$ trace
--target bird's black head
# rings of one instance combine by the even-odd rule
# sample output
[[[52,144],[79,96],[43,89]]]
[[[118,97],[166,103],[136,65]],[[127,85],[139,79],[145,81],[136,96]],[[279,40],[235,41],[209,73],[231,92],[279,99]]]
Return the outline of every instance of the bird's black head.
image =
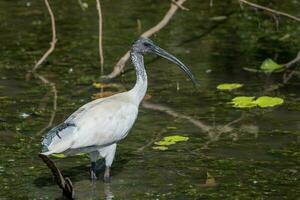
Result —
[[[132,51],[137,53],[144,54],[149,53],[153,53],[153,49],[155,46],[152,40],[151,40],[147,38],[141,37],[133,43],[132,47]]]
[[[188,76],[193,82],[195,85],[199,83],[198,82],[192,73],[190,69],[174,56],[164,50],[153,43],[153,41],[147,38],[141,37],[133,43],[131,51],[134,53],[142,54],[143,55],[149,53],[153,53],[157,55],[165,58],[179,66]]]

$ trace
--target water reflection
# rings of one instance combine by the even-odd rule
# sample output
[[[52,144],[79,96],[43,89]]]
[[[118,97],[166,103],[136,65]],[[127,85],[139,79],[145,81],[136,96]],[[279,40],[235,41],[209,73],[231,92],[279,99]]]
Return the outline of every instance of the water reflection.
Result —
[[[110,200],[114,199],[114,195],[112,191],[112,184],[110,183],[103,183],[102,180],[96,180],[92,181],[88,180],[83,180],[85,181],[80,181],[76,183],[75,184],[75,199],[99,199]]]
[[[104,190],[105,200],[111,200],[115,197],[114,196],[111,190],[111,186],[110,183],[105,183],[104,186]]]

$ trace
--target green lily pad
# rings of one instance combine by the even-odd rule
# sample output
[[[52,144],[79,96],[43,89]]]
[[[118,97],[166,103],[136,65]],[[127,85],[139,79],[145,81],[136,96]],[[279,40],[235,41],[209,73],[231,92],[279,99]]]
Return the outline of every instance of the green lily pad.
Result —
[[[52,157],[59,158],[63,158],[68,157],[66,155],[62,153],[57,153],[59,154],[51,154]],[[76,154],[76,156],[84,156],[87,154],[83,153],[78,153],[80,154]]]
[[[272,60],[272,59],[269,58],[265,60],[260,67],[261,70],[265,72],[270,73],[280,69],[284,66],[282,65],[281,65]]]
[[[272,107],[283,104],[284,102],[285,101],[281,98],[277,97],[261,96],[263,97],[260,97],[253,102],[258,105],[258,106],[263,108],[268,107]]]
[[[155,146],[151,148],[153,149],[163,151],[167,150],[169,148],[165,146]]]
[[[172,136],[170,136],[164,137],[161,141],[157,142],[155,142],[156,145],[163,146],[167,146],[175,144],[178,142],[186,141],[190,138],[184,136],[176,135]]]
[[[251,108],[256,106],[256,105],[253,101],[255,97],[243,96],[239,96],[234,98],[233,98],[231,102],[229,103],[233,104],[233,107],[240,108]]]
[[[236,97],[229,103],[233,104],[233,107],[240,108],[250,108],[258,106],[262,108],[271,107],[272,107],[283,104],[284,102],[284,100],[282,98],[276,97],[263,96],[258,98],[255,100],[254,101],[255,97],[243,96],[240,96]]]
[[[243,84],[235,83],[225,83],[223,84],[219,84],[217,87],[218,90],[232,90],[240,88],[244,85]]]
[[[65,154],[59,153],[57,154],[51,154],[52,157],[59,158],[65,158],[66,157]]]

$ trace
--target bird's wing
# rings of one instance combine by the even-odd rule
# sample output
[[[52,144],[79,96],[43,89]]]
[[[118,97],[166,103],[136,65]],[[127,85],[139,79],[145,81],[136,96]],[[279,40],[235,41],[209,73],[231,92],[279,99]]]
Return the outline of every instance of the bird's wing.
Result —
[[[138,105],[133,103],[126,93],[121,93],[116,95],[96,100],[84,105],[71,115],[65,122],[50,130],[44,138],[42,143],[43,145],[43,154],[48,155],[54,153],[60,153],[68,150],[75,149],[86,148],[94,146],[105,146],[116,142],[125,137],[132,126],[138,114]]]
[[[42,150],[42,154],[47,155],[54,153],[59,153],[64,151],[69,148],[72,143],[73,139],[73,133],[76,129],[76,125],[73,123],[66,123],[64,122],[53,128],[47,133],[43,139],[42,144],[43,148]]]
[[[107,98],[102,102],[90,107],[80,114],[74,119],[71,122],[75,123],[78,129],[76,132],[77,137],[74,143],[71,148],[79,148],[91,146],[103,146],[111,144],[116,142],[125,137],[128,132],[131,128],[137,116],[138,112],[138,105],[132,103],[130,99],[124,93],[119,95],[115,95],[111,98]]]
[[[77,130],[77,126],[74,122],[75,119],[79,117],[83,114],[89,109],[93,106],[96,105],[104,100],[105,98],[102,99],[98,99],[93,101],[86,104],[81,107],[70,116],[66,121],[51,129],[44,137],[42,141],[42,147],[43,145],[42,153],[46,155],[48,155],[54,153],[59,153],[64,151],[68,149],[71,145],[76,137],[75,133],[73,133]]]
[[[97,99],[86,104],[82,106],[72,114],[66,119],[66,122],[70,122],[76,120],[76,118],[80,117],[82,115],[88,110],[94,106],[95,106],[102,102],[106,99],[109,99],[107,98],[99,98],[101,99]]]

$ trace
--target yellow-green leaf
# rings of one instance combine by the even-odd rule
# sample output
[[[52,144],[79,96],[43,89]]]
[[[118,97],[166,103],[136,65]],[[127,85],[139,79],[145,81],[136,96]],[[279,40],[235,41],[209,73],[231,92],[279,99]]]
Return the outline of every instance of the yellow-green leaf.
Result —
[[[62,153],[57,153],[59,154],[52,154],[50,155],[56,158],[63,158],[68,157],[66,155]],[[84,156],[87,154],[83,153],[80,153],[76,154],[76,156]]]
[[[218,90],[232,90],[240,88],[244,85],[243,84],[235,83],[225,83],[223,84],[219,84],[217,87]]]
[[[98,88],[102,88],[106,86],[106,84],[100,83],[93,83],[93,85],[94,87],[100,89]]]
[[[250,108],[258,106],[262,108],[268,107],[272,107],[283,104],[284,102],[284,100],[282,98],[276,97],[263,96],[258,98],[255,100],[254,101],[254,97],[243,96],[239,96],[232,99],[231,104],[233,104],[233,107],[242,108]]]
[[[260,69],[264,71],[265,72],[270,73],[276,70],[278,70],[282,68],[284,66],[282,65],[281,65],[272,60],[272,59],[269,58],[265,60],[260,67]]]
[[[285,101],[281,98],[277,97],[261,96],[263,97],[260,97],[253,102],[260,107],[264,108],[267,107],[272,107],[283,104],[284,102]]]
[[[164,146],[153,146],[155,147],[151,147],[156,150],[164,151],[168,149],[168,147]]]
[[[66,156],[64,154],[60,153],[56,154],[52,154],[50,155],[56,158],[65,158]]]
[[[186,141],[190,138],[184,136],[176,135],[172,136],[170,136],[164,137],[161,141],[157,142],[155,142],[156,145],[165,146],[167,146],[175,144],[178,142]]]
[[[233,98],[231,102],[233,105],[233,107],[242,108],[248,108],[255,107],[256,105],[253,101],[255,97],[243,96],[240,96]]]

